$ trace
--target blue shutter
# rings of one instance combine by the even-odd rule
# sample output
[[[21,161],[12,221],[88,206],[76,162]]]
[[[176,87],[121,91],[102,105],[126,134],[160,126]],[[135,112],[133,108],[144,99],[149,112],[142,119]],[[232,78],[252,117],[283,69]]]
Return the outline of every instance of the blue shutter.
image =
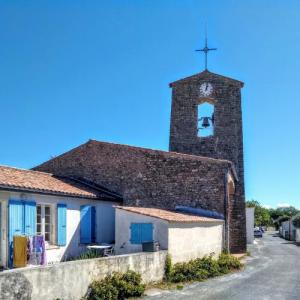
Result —
[[[153,240],[153,227],[152,223],[144,223],[142,224],[141,225],[141,242],[152,242]]]
[[[24,231],[25,235],[32,235],[36,234],[36,204],[35,202],[31,202],[28,201],[24,202],[24,221],[25,219],[24,227]]]
[[[60,246],[65,246],[66,244],[66,233],[67,217],[66,219],[67,208],[66,204],[57,204],[57,244]]]
[[[24,233],[24,207],[22,202],[20,201],[13,200],[9,200],[9,242],[13,242],[13,236],[16,235],[20,235]]]
[[[9,200],[9,207],[8,218],[9,230],[8,234],[9,244],[9,264],[12,268],[13,245],[13,236],[16,235],[20,235],[24,233],[24,206],[22,202],[22,201],[13,200]]]
[[[141,244],[141,224],[137,223],[131,223],[130,230],[131,228],[131,238],[130,240],[131,244]]]
[[[93,205],[91,208],[91,240],[94,244],[96,241],[96,209]]]
[[[91,218],[92,212],[91,206],[85,205],[84,205],[80,207],[80,243],[84,244],[91,243],[92,241],[92,235],[91,224],[92,216]]]

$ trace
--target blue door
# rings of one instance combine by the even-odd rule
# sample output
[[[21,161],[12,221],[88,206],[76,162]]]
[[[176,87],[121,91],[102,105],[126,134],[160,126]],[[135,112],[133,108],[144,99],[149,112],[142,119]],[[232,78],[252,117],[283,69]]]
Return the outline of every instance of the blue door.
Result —
[[[36,232],[36,203],[31,201],[32,202],[27,201],[25,202],[24,203],[24,234],[27,235],[34,235]]]
[[[9,262],[10,266],[12,265],[13,245],[13,235],[34,235],[36,232],[36,203],[32,201],[9,200],[8,223],[9,230],[8,231],[9,253]]]
[[[9,200],[9,216],[8,220],[9,226],[9,233],[8,231],[9,239],[9,265],[12,266],[13,245],[13,236],[15,235],[19,235],[24,234],[24,206],[22,202],[20,201],[13,200]]]

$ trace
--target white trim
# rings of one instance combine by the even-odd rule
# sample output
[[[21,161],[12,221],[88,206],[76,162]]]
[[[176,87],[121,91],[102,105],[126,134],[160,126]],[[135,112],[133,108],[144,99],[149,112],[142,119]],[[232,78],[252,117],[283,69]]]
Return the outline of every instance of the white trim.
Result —
[[[41,234],[45,236],[45,207],[50,207],[50,241],[46,241],[46,246],[51,245],[55,245],[56,243],[56,217],[55,219],[56,212],[56,208],[54,204],[52,203],[36,202],[36,207],[40,206],[41,208]],[[36,225],[37,227],[37,223],[36,221]]]

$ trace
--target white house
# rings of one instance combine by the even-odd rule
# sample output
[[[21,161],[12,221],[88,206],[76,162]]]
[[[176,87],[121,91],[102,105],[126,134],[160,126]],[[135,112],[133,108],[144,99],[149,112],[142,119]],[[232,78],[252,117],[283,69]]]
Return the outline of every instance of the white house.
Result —
[[[246,224],[247,242],[248,244],[252,244],[254,240],[254,233],[255,217],[254,212],[255,214],[255,208],[253,207],[246,207]]]
[[[47,263],[52,263],[67,259],[78,255],[85,250],[87,244],[106,242],[110,243],[114,242],[115,236],[114,230],[115,226],[115,205],[120,204],[121,198],[117,195],[97,186],[82,182],[75,179],[57,177],[52,174],[0,166],[0,224],[1,228],[0,235],[0,265],[5,267],[11,264],[13,235],[23,235],[28,236],[38,234],[45,237]]]
[[[288,240],[295,241],[296,239],[296,229],[293,224],[292,221],[292,219],[285,221],[281,223],[281,233],[284,238]]]
[[[117,254],[129,253],[142,251],[142,244],[145,242],[150,242],[154,241],[159,243],[161,249],[167,250],[171,255],[173,262],[186,261],[213,253],[216,255],[220,254],[223,248],[223,236],[224,232],[223,230],[224,220],[216,219],[155,208],[132,207],[118,206],[116,209],[116,218],[115,229],[116,239],[115,250]]]

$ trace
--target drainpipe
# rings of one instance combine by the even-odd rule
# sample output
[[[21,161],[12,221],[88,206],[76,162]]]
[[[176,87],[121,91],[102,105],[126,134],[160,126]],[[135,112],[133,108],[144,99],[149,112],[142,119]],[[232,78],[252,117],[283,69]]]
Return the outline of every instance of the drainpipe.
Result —
[[[229,236],[230,238],[229,231],[229,210],[228,208],[229,204],[229,200],[228,181],[228,170],[227,170],[224,177],[225,192],[224,203],[224,218],[225,222],[224,227],[225,225],[224,231],[224,235],[225,249],[229,254]]]

